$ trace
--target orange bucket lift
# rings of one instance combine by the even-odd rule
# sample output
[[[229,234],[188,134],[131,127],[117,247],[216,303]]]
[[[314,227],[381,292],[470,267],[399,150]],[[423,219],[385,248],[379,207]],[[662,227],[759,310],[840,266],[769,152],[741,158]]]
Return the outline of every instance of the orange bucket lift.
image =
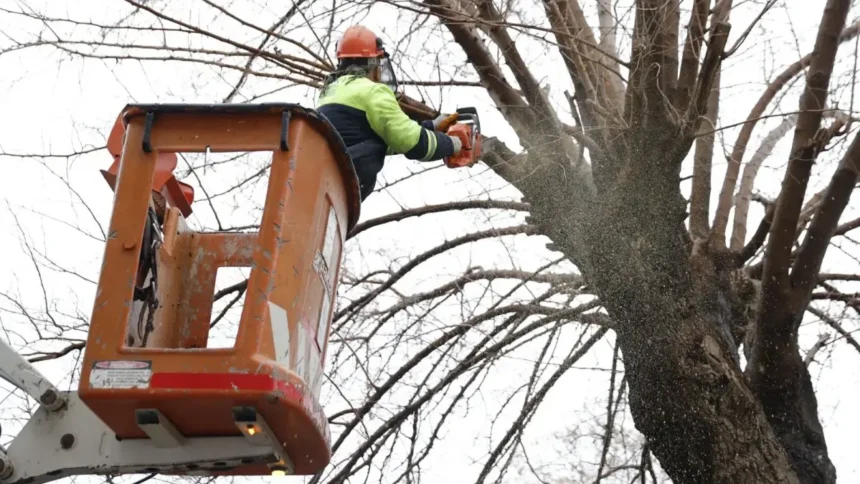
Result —
[[[127,105],[117,120],[107,144],[114,164],[102,174],[116,193],[78,390],[62,393],[8,345],[0,340],[0,373],[42,404],[6,451],[0,450],[0,483],[36,484],[74,475],[153,473],[184,475],[303,475],[319,473],[331,460],[328,422],[318,401],[343,244],[360,211],[359,183],[344,143],[328,121],[314,111],[290,104],[220,105]],[[195,232],[186,225],[195,191],[174,177],[177,152],[206,152],[273,151],[264,210],[258,233]],[[251,267],[238,333],[233,348],[206,348],[218,267]]]

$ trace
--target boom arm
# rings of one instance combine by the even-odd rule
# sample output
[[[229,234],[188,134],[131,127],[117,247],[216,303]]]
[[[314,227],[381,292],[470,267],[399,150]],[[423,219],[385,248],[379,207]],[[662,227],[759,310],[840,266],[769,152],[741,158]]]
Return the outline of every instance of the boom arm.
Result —
[[[51,382],[29,362],[18,354],[15,350],[4,341],[0,340],[0,376],[25,392],[37,401],[49,411],[54,411],[59,409],[65,404],[58,391]]]
[[[51,412],[43,407],[39,409],[14,440],[5,457],[3,484],[38,484],[76,475],[136,474],[149,473],[192,475],[211,475],[215,473],[227,473],[238,465],[275,463],[280,460],[275,447],[270,445],[256,445],[245,437],[204,437],[181,439],[171,445],[160,447],[157,440],[149,439],[120,440],[78,399],[76,391],[64,395],[69,404],[61,411]],[[155,431],[170,434],[162,421]],[[164,443],[171,439],[165,436]]]

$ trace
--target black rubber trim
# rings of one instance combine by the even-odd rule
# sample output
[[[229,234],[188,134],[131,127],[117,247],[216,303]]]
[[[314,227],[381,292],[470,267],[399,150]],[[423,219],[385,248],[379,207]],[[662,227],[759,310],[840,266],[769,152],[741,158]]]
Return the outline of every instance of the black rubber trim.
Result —
[[[142,150],[146,153],[152,153],[151,137],[151,133],[154,120],[154,113],[149,111],[146,115],[142,140]]]
[[[151,409],[136,409],[135,412],[136,421],[137,425],[145,425],[158,424],[159,420],[158,413]]]
[[[285,152],[289,151],[288,135],[289,129],[289,125],[291,117],[291,111],[286,110],[282,112],[281,124],[280,143],[280,150]]]

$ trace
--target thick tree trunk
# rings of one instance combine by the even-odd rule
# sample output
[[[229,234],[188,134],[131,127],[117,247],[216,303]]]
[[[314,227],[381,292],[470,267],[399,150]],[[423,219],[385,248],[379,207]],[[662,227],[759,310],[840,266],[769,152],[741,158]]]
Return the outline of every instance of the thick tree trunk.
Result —
[[[589,222],[588,239],[592,271],[589,275],[615,322],[629,384],[629,401],[636,426],[646,437],[651,449],[676,484],[739,483],[799,483],[787,456],[753,392],[748,387],[738,365],[737,349],[731,334],[732,304],[728,279],[722,276],[705,244],[693,244],[685,230],[686,205],[680,194],[676,162],[642,155],[656,153],[661,141],[648,139],[628,151],[641,156],[628,162],[630,169],[611,187],[601,187],[598,208]]]
[[[706,254],[696,254],[689,260],[677,247],[662,245],[663,256],[647,255],[648,239],[639,232],[639,244],[622,244],[614,250],[615,260],[626,262],[616,266],[612,273],[603,273],[603,265],[596,264],[606,292],[614,294],[603,299],[618,325],[618,336],[629,384],[629,401],[636,426],[646,437],[652,450],[675,483],[799,483],[782,445],[767,419],[762,407],[748,386],[738,365],[737,350],[729,331],[730,305]],[[664,261],[656,268],[641,261]]]
[[[632,413],[638,429],[647,437],[651,449],[676,484],[737,483],[794,483],[798,481],[760,406],[747,386],[717,325],[718,314],[691,314],[682,319],[676,311],[668,310],[663,319],[636,322],[630,321],[627,330],[619,332],[619,342],[623,352],[629,387],[629,399]]]
[[[715,285],[698,283],[695,272],[699,270],[682,258],[676,259],[678,266],[688,266],[691,278],[678,277],[672,285],[658,273],[647,283],[636,283],[648,270],[640,265],[637,270],[615,272],[611,291],[628,295],[604,299],[618,324],[618,336],[629,384],[629,401],[636,426],[646,437],[652,450],[676,484],[695,483],[799,483],[779,440],[772,429],[759,402],[747,385],[738,365],[736,349],[727,330],[729,310]],[[715,281],[716,274],[703,274],[700,280]]]

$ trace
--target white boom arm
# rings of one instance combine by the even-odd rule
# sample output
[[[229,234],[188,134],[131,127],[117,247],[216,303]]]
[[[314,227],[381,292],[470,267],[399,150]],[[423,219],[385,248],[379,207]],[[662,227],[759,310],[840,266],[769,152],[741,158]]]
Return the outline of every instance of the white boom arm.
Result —
[[[35,368],[32,364],[22,357],[10,346],[4,341],[0,339],[0,376],[25,392],[42,405],[46,410],[53,411],[62,407],[64,403],[57,390],[44,375]]]
[[[0,449],[0,484],[38,484],[76,475],[114,475],[148,473],[181,473],[189,475],[208,475],[213,471],[225,471],[239,465],[264,463],[274,470],[292,471],[292,463],[281,451],[277,439],[259,414],[254,410],[236,418],[239,429],[247,427],[249,416],[260,432],[233,437],[183,437],[158,410],[139,410],[137,416],[138,426],[151,438],[120,440],[78,397],[77,392],[60,392],[37,370],[4,341],[0,340],[0,375],[41,403],[40,407],[12,442],[7,450]]]

